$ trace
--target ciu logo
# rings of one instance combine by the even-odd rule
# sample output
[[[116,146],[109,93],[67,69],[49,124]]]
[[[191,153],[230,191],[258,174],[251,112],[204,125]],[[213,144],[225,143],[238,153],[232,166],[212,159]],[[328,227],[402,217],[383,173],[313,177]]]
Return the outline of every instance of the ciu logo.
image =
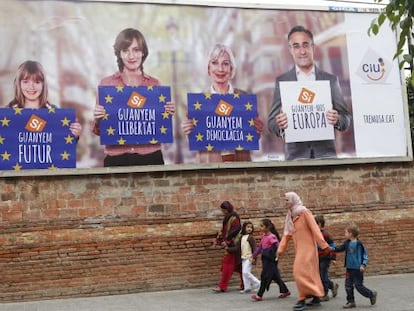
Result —
[[[131,95],[128,100],[127,105],[132,108],[143,108],[146,102],[146,97],[140,94],[135,91],[134,90],[131,94]]]
[[[298,99],[298,102],[304,104],[312,104],[314,101],[316,94],[316,93],[308,89],[303,87],[300,92]]]
[[[223,100],[220,100],[216,107],[215,112],[217,114],[221,116],[230,116],[233,109],[233,106],[229,103]]]
[[[43,119],[35,115],[31,115],[31,116],[25,126],[25,129],[31,132],[42,132],[44,129],[47,123],[46,120]]]
[[[362,71],[366,74],[367,78],[373,81],[377,81],[382,79],[385,75],[386,71],[384,59],[380,57],[375,63],[363,63],[362,66]]]

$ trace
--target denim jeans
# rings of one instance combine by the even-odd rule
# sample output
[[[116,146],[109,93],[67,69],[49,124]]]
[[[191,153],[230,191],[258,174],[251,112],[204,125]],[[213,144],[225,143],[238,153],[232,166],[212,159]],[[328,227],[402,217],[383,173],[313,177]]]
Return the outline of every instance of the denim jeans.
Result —
[[[321,260],[319,261],[320,275],[321,279],[324,289],[325,296],[328,295],[328,291],[333,288],[333,283],[329,278],[329,269],[331,261],[329,260]]]
[[[347,296],[347,301],[350,302],[354,303],[355,302],[354,291],[354,286],[360,294],[365,297],[369,298],[373,296],[373,295],[372,291],[363,285],[363,274],[364,273],[359,270],[355,269],[347,269],[346,272],[345,284],[345,288]]]

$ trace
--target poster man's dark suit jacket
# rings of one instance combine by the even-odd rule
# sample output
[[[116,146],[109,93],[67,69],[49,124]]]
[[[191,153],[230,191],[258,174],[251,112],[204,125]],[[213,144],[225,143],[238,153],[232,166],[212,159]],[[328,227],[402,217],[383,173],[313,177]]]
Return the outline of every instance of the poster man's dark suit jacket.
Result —
[[[285,160],[291,160],[317,158],[335,158],[337,157],[334,140],[323,140],[321,141],[299,142],[285,144]],[[339,120],[335,128],[337,131],[344,131],[349,128],[351,121],[351,114],[346,108],[339,82],[337,77],[321,70],[315,66],[315,74],[316,80],[328,80],[330,83],[332,103],[333,108],[339,113]],[[284,131],[279,128],[274,118],[279,114],[282,107],[279,83],[281,81],[297,81],[296,69],[294,66],[293,69],[278,77],[276,80],[272,107],[271,107],[268,120],[268,129],[280,137],[284,135]]]

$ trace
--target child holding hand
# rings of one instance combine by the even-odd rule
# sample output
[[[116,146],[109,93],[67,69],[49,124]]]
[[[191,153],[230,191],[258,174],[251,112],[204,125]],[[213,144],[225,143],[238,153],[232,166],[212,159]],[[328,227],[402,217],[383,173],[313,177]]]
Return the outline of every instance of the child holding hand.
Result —
[[[253,255],[254,261],[261,252],[262,256],[262,263],[261,284],[258,293],[252,296],[252,300],[259,301],[263,300],[264,291],[269,289],[271,282],[274,281],[279,285],[280,294],[278,298],[285,298],[289,296],[290,292],[281,277],[279,272],[277,259],[275,255],[280,241],[280,237],[274,225],[270,219],[266,218],[261,220],[261,226],[263,234],[259,247],[256,250]]]
[[[331,247],[333,251],[340,252],[345,251],[345,263],[346,271],[345,288],[347,296],[347,303],[342,307],[346,309],[356,307],[354,293],[354,286],[362,296],[369,298],[372,306],[376,303],[377,296],[377,292],[369,289],[363,285],[363,277],[368,261],[368,255],[363,243],[358,237],[359,235],[359,230],[356,224],[352,223],[345,230],[346,241],[342,245],[335,247],[336,246]]]
[[[242,293],[249,293],[253,287],[254,289],[258,289],[260,285],[260,281],[251,273],[252,267],[253,257],[253,253],[256,249],[256,243],[255,239],[253,235],[254,229],[252,222],[248,221],[243,223],[241,232],[242,236],[240,240],[240,245],[242,265],[242,278],[243,276],[244,289],[239,292]]]
[[[324,295],[321,299],[321,301],[328,301],[329,299],[328,292],[330,288],[332,292],[332,297],[336,297],[338,292],[339,285],[331,280],[329,276],[329,268],[332,263],[336,263],[336,253],[329,250],[322,250],[318,245],[319,265],[320,275],[322,283],[324,290]],[[336,245],[335,244],[329,232],[325,228],[325,219],[323,215],[315,216],[315,220],[318,225],[325,240],[331,247]]]

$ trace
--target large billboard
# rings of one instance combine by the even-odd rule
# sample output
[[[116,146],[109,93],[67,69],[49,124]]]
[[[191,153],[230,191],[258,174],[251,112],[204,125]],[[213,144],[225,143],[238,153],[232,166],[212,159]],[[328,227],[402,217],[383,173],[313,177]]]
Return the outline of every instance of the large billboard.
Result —
[[[394,55],[397,35],[384,25],[377,36],[368,36],[368,27],[379,12],[376,8],[354,7],[259,5],[229,4],[225,6],[195,2],[166,1],[153,3],[137,1],[23,1],[5,0],[0,3],[2,50],[0,57],[0,94],[2,115],[21,109],[69,109],[77,115],[71,122],[70,133],[76,140],[76,160],[70,169],[54,164],[37,168],[33,163],[22,164],[9,150],[38,150],[35,141],[26,146],[9,137],[28,136],[7,120],[0,120],[0,150],[0,176],[59,174],[89,174],[111,172],[177,170],[214,168],[340,164],[412,160],[411,141],[405,93],[405,82]]]

